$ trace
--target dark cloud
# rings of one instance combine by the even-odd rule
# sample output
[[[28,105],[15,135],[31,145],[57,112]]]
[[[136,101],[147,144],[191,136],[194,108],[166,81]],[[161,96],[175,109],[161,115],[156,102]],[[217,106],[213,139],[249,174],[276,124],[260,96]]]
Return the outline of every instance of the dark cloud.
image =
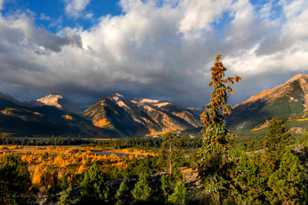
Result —
[[[308,28],[299,28],[308,17],[308,7],[306,3],[299,4],[287,3],[282,5],[284,17],[270,18],[251,4],[249,0],[229,2],[231,1],[181,0],[175,5],[173,1],[167,1],[158,7],[150,2],[146,2],[134,0],[122,0],[121,4],[123,8],[124,14],[120,16],[106,16],[101,18],[98,24],[88,30],[81,30],[77,28],[63,28],[57,35],[35,26],[32,19],[25,14],[21,14],[10,17],[0,17],[0,91],[8,91],[19,98],[27,99],[50,93],[59,93],[86,102],[104,95],[108,95],[114,92],[121,92],[130,97],[141,97],[164,98],[189,106],[200,106],[206,103],[210,91],[208,87],[209,71],[215,55],[219,52],[224,55],[224,62],[229,69],[229,73],[241,75],[244,80],[236,87],[237,93],[231,98],[234,103],[261,90],[281,83],[295,73],[300,72],[307,72],[308,60]],[[227,23],[220,22],[221,18],[226,12],[231,17]],[[214,23],[223,25],[215,27]],[[265,12],[276,12],[269,9]]]

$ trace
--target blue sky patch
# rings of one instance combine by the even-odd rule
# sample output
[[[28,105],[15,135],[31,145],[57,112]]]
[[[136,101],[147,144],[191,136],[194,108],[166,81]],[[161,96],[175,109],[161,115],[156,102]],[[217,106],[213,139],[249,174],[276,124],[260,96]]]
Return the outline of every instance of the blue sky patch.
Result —
[[[1,13],[5,16],[11,15],[17,13],[25,12],[33,16],[37,26],[42,27],[50,31],[55,32],[62,29],[64,27],[80,27],[84,29],[87,29],[95,25],[100,17],[108,15],[112,15],[113,16],[123,14],[118,0],[92,0],[82,13],[79,18],[74,18],[69,16],[65,14],[65,0],[11,0],[9,1],[5,1],[4,9]]]

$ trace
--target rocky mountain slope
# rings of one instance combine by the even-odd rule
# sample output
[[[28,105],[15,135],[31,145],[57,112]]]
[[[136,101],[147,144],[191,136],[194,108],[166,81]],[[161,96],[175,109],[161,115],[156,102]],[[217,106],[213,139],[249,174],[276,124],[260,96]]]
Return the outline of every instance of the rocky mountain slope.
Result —
[[[75,136],[84,136],[82,137],[91,136],[112,136],[116,134],[108,130],[100,129],[95,128],[90,121],[85,119],[81,116],[67,112],[67,111],[60,109],[56,107],[43,105],[35,105],[31,106],[28,104],[19,102],[11,98],[4,95],[0,95],[0,135],[27,136],[44,136],[57,135]]]
[[[233,113],[228,121],[231,126],[237,130],[246,129],[250,129],[254,128],[261,127],[265,124],[267,120],[273,117],[278,117],[284,119],[298,119],[299,121],[304,119],[308,112],[308,74],[298,74],[286,82],[278,86],[271,89],[265,90],[260,93],[256,95],[251,97],[245,101],[238,105],[233,109]]]
[[[181,131],[186,133],[200,128],[199,115],[200,111],[196,109],[190,109],[177,106],[171,102],[141,98],[142,99],[127,99],[122,95],[117,93],[111,96],[103,98],[80,114],[74,114],[74,104],[65,100],[63,96],[59,95],[49,95],[39,99],[32,104],[22,103],[10,97],[0,93],[0,135],[34,136],[55,135],[108,137],[131,136],[157,136],[163,133],[168,132]],[[240,104],[234,107],[233,112],[227,122],[232,129],[239,130],[254,130],[263,129],[267,125],[266,121],[273,117],[277,117],[287,119],[290,123],[301,124],[302,127],[308,127],[308,74],[301,74],[295,76],[285,83],[271,89],[266,90],[256,95],[251,97]]]
[[[102,99],[95,104],[91,106],[84,112],[84,116],[92,120],[94,127],[109,129],[117,131],[119,134],[127,136],[140,136],[147,135],[154,136],[166,132],[187,130],[196,128],[200,126],[199,121],[198,113],[193,110],[185,109],[179,107],[167,101],[163,101],[148,99],[139,99],[129,100],[125,98],[120,94],[117,93],[113,95]]]

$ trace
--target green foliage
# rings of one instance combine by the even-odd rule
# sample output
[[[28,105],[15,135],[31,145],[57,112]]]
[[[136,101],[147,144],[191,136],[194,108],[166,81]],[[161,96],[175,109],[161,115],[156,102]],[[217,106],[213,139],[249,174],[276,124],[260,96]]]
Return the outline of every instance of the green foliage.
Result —
[[[127,174],[131,177],[137,177],[141,175],[143,175],[146,177],[150,176],[154,174],[155,170],[159,169],[158,165],[158,161],[157,158],[151,157],[147,157],[149,158],[140,159],[128,162],[128,168],[129,172]]]
[[[268,182],[268,186],[272,189],[268,192],[268,196],[273,204],[305,204],[308,200],[308,174],[298,156],[289,151],[283,155],[279,165],[279,169],[274,172],[269,178]]]
[[[107,167],[103,164],[95,163],[83,174],[68,173],[58,179],[58,170],[53,167],[45,169],[41,179],[41,187],[37,190],[36,202],[31,191],[31,183],[27,165],[14,155],[4,155],[0,160],[0,204],[35,204],[35,202],[64,205],[75,204],[177,204],[241,204],[245,205],[256,204],[308,204],[308,133],[301,136],[297,135],[292,136],[284,122],[280,120],[272,120],[267,133],[258,139],[256,136],[254,144],[248,137],[244,142],[241,137],[236,144],[229,143],[234,136],[226,130],[223,124],[210,124],[207,131],[214,136],[206,136],[203,141],[209,144],[203,144],[200,150],[200,138],[194,141],[173,134],[160,141],[160,149],[154,145],[159,157],[146,157],[133,160],[127,159],[128,169],[120,169],[113,167]],[[198,161],[202,175],[194,176],[196,163],[192,157],[196,151],[203,156]],[[240,142],[251,143],[248,150],[246,146],[240,146]],[[191,145],[196,141],[199,145]],[[139,146],[147,143],[143,141]],[[140,142],[136,140],[132,144]],[[2,149],[9,149],[9,146]],[[149,141],[149,146],[153,145]]]
[[[63,176],[61,180],[56,177],[58,173],[53,167],[49,167],[42,176],[41,188],[37,191],[42,197],[35,199],[44,203],[57,204],[144,204],[279,204],[307,204],[308,200],[308,175],[308,158],[307,135],[300,136],[299,140],[287,140],[292,137],[282,122],[276,120],[270,127],[269,131],[264,138],[258,138],[260,145],[268,139],[268,147],[274,144],[272,149],[260,146],[252,150],[247,150],[240,146],[232,147],[233,144],[214,143],[208,148],[214,148],[202,159],[207,159],[204,164],[204,170],[208,170],[199,181],[188,182],[182,173],[181,168],[193,168],[194,162],[186,159],[185,155],[191,156],[197,149],[185,148],[179,148],[178,143],[183,143],[175,136],[162,142],[162,147],[159,151],[160,156],[141,159],[130,161],[127,169],[120,170],[113,168],[106,168],[100,164],[94,164],[83,174],[70,174]],[[4,155],[0,160],[0,187],[1,191],[0,204],[35,204],[34,196],[31,190],[31,183],[27,165],[14,155]],[[171,176],[168,172],[168,160],[172,159],[173,169]],[[170,153],[170,144],[172,148]]]
[[[97,164],[93,164],[85,174],[83,179],[80,184],[80,187],[81,201],[86,202],[90,202],[94,203],[99,202],[105,202],[107,203],[109,199],[109,189],[107,185],[105,184],[104,179],[103,173],[99,168]]]
[[[161,167],[166,167],[167,169],[162,171],[168,172],[169,176],[173,176],[177,174],[177,168],[184,165],[183,163],[185,162],[183,149],[181,147],[182,140],[181,137],[177,136],[176,134],[170,133],[169,134],[165,136],[160,148],[160,152],[159,165]]]
[[[178,180],[175,185],[174,191],[168,198],[168,202],[171,204],[181,205],[185,205],[186,203],[187,195],[187,191],[184,182],[182,180]]]
[[[161,177],[161,181],[160,179],[161,185],[161,190],[164,197],[167,198],[170,193],[171,193],[172,189],[172,178],[168,175],[164,175],[162,176]]]
[[[227,197],[228,190],[225,185],[226,185],[226,180],[222,177],[216,174],[211,175],[204,179],[204,187],[205,201],[210,204],[222,204],[224,199],[228,198]]]
[[[71,184],[69,187],[61,192],[60,191],[59,204],[62,205],[71,205],[78,204],[80,199],[78,197],[74,196],[73,187]]]
[[[262,162],[257,158],[249,156],[244,152],[241,152],[236,161],[238,162],[234,164],[233,169],[231,169],[229,174],[232,179],[227,183],[231,184],[228,193],[229,197],[237,204],[264,204],[265,192],[267,188],[266,184],[268,177],[267,167],[262,166]]]
[[[286,126],[285,121],[278,119],[273,119],[270,121],[269,128],[269,129],[265,139],[265,147],[271,152],[282,151],[284,147],[291,135],[289,132],[287,127]]]
[[[138,181],[135,185],[134,188],[131,193],[132,193],[132,195],[136,201],[137,202],[144,202],[150,199],[151,195],[151,191],[152,191],[151,187],[150,187],[146,176],[142,174],[142,175],[139,176],[139,180]]]
[[[127,179],[124,179],[121,183],[118,190],[117,191],[115,195],[116,203],[116,205],[122,205],[128,203],[125,200],[127,195],[129,192],[129,188],[127,184]]]

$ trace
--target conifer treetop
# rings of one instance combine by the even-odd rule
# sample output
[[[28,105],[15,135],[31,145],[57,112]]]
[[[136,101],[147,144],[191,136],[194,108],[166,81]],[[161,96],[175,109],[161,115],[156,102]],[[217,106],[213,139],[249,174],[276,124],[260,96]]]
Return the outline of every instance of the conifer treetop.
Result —
[[[201,121],[205,127],[214,124],[223,124],[225,118],[231,114],[231,107],[228,103],[228,96],[234,92],[231,86],[233,84],[240,81],[241,79],[239,76],[225,77],[225,72],[227,71],[226,67],[222,64],[222,55],[216,55],[215,63],[211,69],[211,80],[209,86],[213,88],[213,92],[211,94],[211,98],[209,103],[204,110],[201,115]]]

